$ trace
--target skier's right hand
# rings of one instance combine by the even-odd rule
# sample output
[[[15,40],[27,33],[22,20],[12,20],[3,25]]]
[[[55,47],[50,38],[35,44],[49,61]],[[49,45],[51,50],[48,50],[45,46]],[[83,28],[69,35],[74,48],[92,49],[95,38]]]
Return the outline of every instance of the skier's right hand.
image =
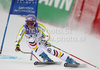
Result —
[[[18,44],[17,43],[15,51],[18,52],[16,51],[20,51],[20,45]]]
[[[46,40],[42,40],[38,43],[41,45],[44,45],[48,42]]]

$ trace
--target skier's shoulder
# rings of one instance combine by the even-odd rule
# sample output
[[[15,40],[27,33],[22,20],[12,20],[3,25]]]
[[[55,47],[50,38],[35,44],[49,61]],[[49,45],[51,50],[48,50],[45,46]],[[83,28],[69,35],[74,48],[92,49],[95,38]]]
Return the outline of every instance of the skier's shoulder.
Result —
[[[21,26],[19,31],[26,31],[26,29],[24,25],[22,26]]]
[[[25,30],[29,29],[27,28],[29,27],[25,24],[21,27]]]
[[[38,22],[38,28],[41,29],[46,29],[46,28],[43,24]]]
[[[25,29],[24,25],[19,28],[21,29]]]

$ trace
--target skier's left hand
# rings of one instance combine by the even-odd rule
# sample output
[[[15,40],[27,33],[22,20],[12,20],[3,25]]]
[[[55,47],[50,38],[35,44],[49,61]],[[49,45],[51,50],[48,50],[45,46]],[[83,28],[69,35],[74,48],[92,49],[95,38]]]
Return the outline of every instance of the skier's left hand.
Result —
[[[20,45],[18,44],[17,43],[15,51],[18,52],[16,51],[20,51]]]
[[[41,45],[44,45],[48,42],[46,40],[42,40],[38,43]]]

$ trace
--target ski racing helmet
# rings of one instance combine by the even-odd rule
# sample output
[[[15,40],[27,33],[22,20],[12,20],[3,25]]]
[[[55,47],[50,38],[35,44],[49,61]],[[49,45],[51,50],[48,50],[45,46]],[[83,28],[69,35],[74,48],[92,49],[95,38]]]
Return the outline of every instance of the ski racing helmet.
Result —
[[[31,14],[30,14],[26,16],[26,18],[25,22],[34,22],[34,26],[35,24],[37,19],[36,19],[35,15]]]

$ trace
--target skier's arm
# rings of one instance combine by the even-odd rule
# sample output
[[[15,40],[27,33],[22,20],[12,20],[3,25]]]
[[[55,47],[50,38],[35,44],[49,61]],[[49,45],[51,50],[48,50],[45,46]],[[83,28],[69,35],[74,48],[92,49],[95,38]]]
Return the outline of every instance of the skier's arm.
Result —
[[[39,23],[38,24],[38,30],[41,31],[45,38],[44,39],[44,40],[49,41],[50,39],[50,35],[46,28],[43,24]]]
[[[21,41],[23,37],[26,32],[26,30],[23,25],[20,29],[16,39],[15,44],[16,45],[20,44],[20,40]]]

